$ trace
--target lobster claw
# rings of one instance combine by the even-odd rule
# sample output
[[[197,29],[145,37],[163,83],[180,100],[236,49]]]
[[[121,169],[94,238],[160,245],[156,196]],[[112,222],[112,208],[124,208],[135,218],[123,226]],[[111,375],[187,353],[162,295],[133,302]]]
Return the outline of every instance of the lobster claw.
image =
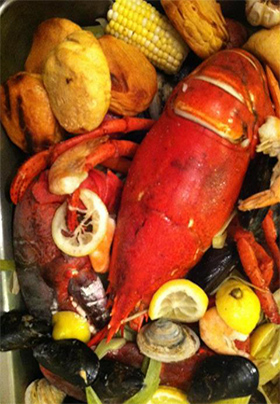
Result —
[[[104,121],[97,130],[81,135],[77,136],[54,146],[47,150],[39,153],[27,160],[19,169],[12,183],[10,191],[10,196],[13,203],[16,204],[21,200],[27,189],[37,175],[55,162],[58,157],[68,150],[83,142],[86,142],[97,138],[101,138],[110,134],[114,134],[114,135],[127,133],[132,131],[149,130],[155,121],[149,119],[131,118],[115,119]],[[97,164],[112,157],[116,154],[117,149],[115,149],[113,153],[111,148],[108,153],[106,149],[100,152],[98,159],[94,153]],[[91,168],[94,163],[94,161],[91,161]],[[105,142],[105,148],[107,147]]]

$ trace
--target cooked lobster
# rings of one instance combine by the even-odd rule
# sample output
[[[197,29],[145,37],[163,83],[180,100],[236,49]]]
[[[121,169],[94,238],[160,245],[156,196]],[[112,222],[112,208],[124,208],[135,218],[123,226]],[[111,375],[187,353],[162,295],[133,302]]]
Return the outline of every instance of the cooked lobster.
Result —
[[[193,73],[181,81],[171,96],[162,116],[145,138],[134,159],[124,188],[113,249],[109,278],[110,282],[110,292],[114,299],[109,328],[109,338],[118,330],[122,322],[136,306],[147,306],[154,292],[164,283],[173,278],[183,277],[198,261],[211,244],[212,239],[229,217],[237,200],[244,177],[258,140],[258,129],[268,115],[274,115],[262,67],[253,56],[241,50],[236,49],[219,52],[199,66]]]
[[[130,168],[123,192],[113,247],[109,276],[110,283],[108,292],[112,307],[108,339],[116,333],[130,313],[146,307],[157,288],[170,279],[182,277],[197,263],[211,244],[212,239],[228,219],[236,203],[249,162],[254,155],[258,137],[258,129],[269,115],[274,115],[273,105],[270,99],[264,72],[259,62],[251,54],[239,49],[220,51],[204,62],[190,75],[180,82],[171,95],[163,114],[147,135],[137,151]],[[65,194],[75,191],[88,175],[88,171],[102,161],[113,157],[133,155],[130,142],[100,138],[108,133],[120,131],[120,120],[106,124],[92,133],[56,146],[50,151],[40,153],[27,162],[20,170],[12,186],[11,195],[14,203],[21,199],[31,181],[34,165],[36,175],[47,166],[51,166],[48,179],[52,193]],[[153,123],[130,118],[125,123],[131,129],[150,128]],[[75,188],[70,191],[60,188],[71,176],[75,177]],[[73,158],[78,155],[78,164],[73,164]],[[279,316],[272,319],[278,323]],[[65,168],[65,161],[69,161],[69,165]],[[94,143],[92,139],[97,137],[98,141]],[[110,130],[104,128],[111,125]]]

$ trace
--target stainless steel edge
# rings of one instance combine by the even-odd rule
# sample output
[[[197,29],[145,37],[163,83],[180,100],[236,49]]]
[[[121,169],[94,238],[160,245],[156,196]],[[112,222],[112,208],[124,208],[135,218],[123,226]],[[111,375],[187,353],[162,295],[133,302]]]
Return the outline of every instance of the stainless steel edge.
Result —
[[[8,77],[24,69],[24,63],[30,48],[34,31],[39,24],[45,19],[55,17],[67,18],[82,26],[88,26],[93,25],[96,18],[105,17],[110,1],[106,0],[52,0],[6,0],[0,1],[1,57],[1,83],[5,81]],[[13,206],[9,197],[9,190],[11,182],[19,166],[26,157],[8,138],[1,126],[0,151],[0,187],[1,191],[0,206],[0,259],[13,259],[12,236],[12,228]],[[4,353],[0,353],[0,404],[24,404],[24,392],[28,384],[39,375],[38,366],[32,356],[29,350]],[[1,312],[23,306],[20,295],[15,296],[10,292],[11,272],[1,272],[0,304]]]

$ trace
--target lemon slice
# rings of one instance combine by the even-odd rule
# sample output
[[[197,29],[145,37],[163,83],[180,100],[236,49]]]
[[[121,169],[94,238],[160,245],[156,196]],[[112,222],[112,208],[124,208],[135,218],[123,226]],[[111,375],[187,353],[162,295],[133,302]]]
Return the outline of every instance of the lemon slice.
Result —
[[[82,215],[82,218],[79,224],[73,233],[69,232],[66,222],[67,202],[65,202],[57,209],[52,222],[52,236],[54,241],[58,248],[68,255],[78,257],[87,255],[93,252],[105,236],[109,217],[108,214],[107,208],[97,194],[87,189],[83,189],[80,193],[80,199],[85,206],[85,210],[77,209]]]
[[[149,306],[149,317],[153,320],[160,318],[165,318],[181,322],[185,322],[189,323],[198,321],[206,312],[208,304],[208,298],[205,292],[196,284],[188,280],[182,279],[171,280],[160,287],[154,295]]]
[[[275,346],[280,339],[280,325],[272,323],[267,323],[258,327],[253,333],[250,339],[251,344],[251,348],[250,353],[255,358],[261,358],[268,359],[273,353]]]
[[[147,403],[148,404],[189,404],[189,402],[187,399],[186,395],[181,391],[175,388],[164,386],[160,386],[156,391],[153,396]]]

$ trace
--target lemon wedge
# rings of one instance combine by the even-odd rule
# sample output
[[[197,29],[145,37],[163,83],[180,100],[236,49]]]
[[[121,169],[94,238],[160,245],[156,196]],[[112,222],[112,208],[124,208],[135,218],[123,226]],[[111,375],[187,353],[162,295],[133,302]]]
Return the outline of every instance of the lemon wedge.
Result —
[[[148,404],[189,404],[189,402],[187,399],[186,395],[180,390],[175,388],[164,386],[160,386],[156,391],[153,396],[147,403]]]
[[[250,334],[256,326],[260,318],[261,307],[259,299],[252,289],[243,283],[242,281],[230,279],[220,286],[216,295],[216,307],[220,316],[228,326],[242,334]]]
[[[166,283],[159,288],[152,298],[149,308],[149,317],[153,320],[160,318],[165,318],[181,322],[191,323],[197,321],[204,316],[208,306],[208,298],[205,292],[196,284],[188,280],[182,279],[172,280]]]
[[[67,202],[65,202],[56,210],[52,223],[52,236],[55,243],[60,250],[71,256],[78,257],[85,256],[93,252],[105,236],[107,229],[109,215],[106,207],[97,194],[87,189],[82,189],[80,193],[80,199],[83,203],[86,209],[77,209],[81,216],[79,224],[73,233],[68,230],[66,222],[67,206]]]
[[[255,330],[251,336],[250,340],[251,344],[251,348],[250,353],[255,358],[260,358],[269,359],[273,354],[275,346],[280,339],[280,325],[272,323],[267,323],[261,325]]]
[[[87,320],[78,314],[72,311],[59,311],[53,315],[52,319],[53,329],[52,336],[54,340],[71,339],[77,339],[85,343],[87,343],[90,339],[91,334],[89,324]]]

